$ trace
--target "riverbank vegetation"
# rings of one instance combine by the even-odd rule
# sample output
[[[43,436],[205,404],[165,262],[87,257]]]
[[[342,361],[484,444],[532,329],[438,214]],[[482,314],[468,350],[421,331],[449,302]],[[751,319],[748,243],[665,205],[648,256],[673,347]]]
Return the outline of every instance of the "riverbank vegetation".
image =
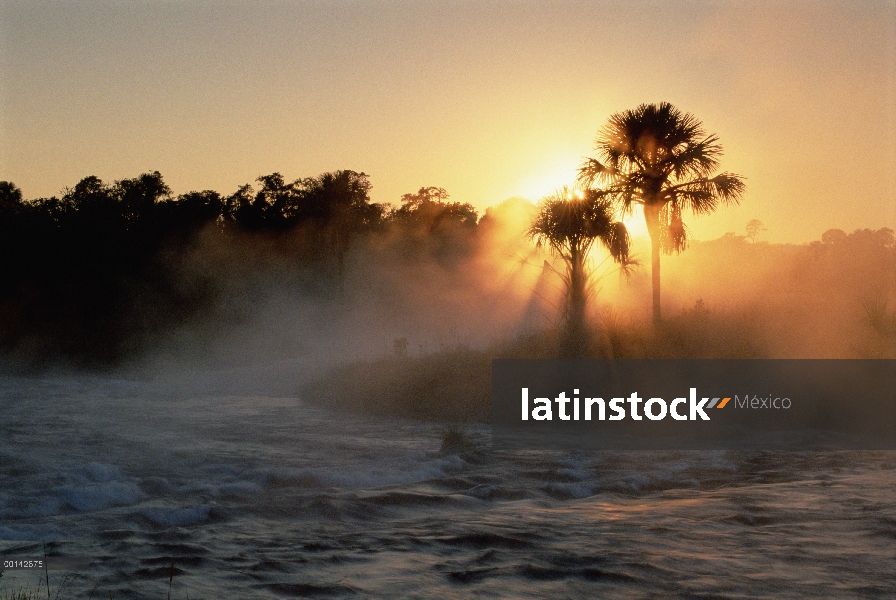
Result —
[[[207,346],[223,331],[249,323],[277,297],[278,307],[291,302],[299,313],[312,305],[322,323],[312,340],[299,332],[278,346],[342,355],[340,349],[319,338],[341,336],[345,346],[364,347],[364,356],[415,359],[470,347],[489,356],[559,356],[563,305],[563,260],[537,248],[525,237],[538,208],[519,199],[502,203],[480,216],[472,206],[450,202],[444,189],[422,188],[392,207],[370,203],[368,176],[351,170],[287,182],[278,174],[258,178],[257,188],[244,186],[229,196],[207,191],[173,195],[157,172],[107,184],[89,176],[59,197],[25,200],[14,184],[0,184],[0,241],[4,258],[0,266],[0,351],[7,366],[37,370],[60,364],[103,370],[146,355],[189,332]],[[666,318],[658,329],[649,325],[649,272],[636,267],[627,279],[609,262],[598,276],[588,314],[589,355],[624,357],[892,357],[896,332],[894,237],[890,228],[828,231],[812,244],[769,244],[731,233],[713,241],[692,241],[688,252],[668,258],[664,266]],[[259,337],[272,340],[280,333],[276,326],[256,326]],[[633,240],[629,253],[634,261],[646,254],[643,240]],[[320,306],[338,307],[321,317]],[[599,272],[601,256],[588,263]]]

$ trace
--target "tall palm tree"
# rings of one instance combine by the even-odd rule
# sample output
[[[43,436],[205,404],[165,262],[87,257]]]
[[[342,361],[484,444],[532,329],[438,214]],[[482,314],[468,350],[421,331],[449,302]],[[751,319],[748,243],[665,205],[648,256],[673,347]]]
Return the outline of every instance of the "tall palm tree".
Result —
[[[604,192],[595,189],[573,190],[565,187],[540,201],[537,215],[527,231],[528,236],[540,246],[546,245],[565,262],[567,272],[559,274],[567,287],[561,355],[565,357],[577,357],[586,356],[588,352],[588,333],[586,323],[586,306],[590,288],[590,273],[585,262],[595,241],[599,241],[609,252],[612,259],[624,266],[628,265],[629,237],[625,224],[614,220],[615,210],[612,199]]]
[[[744,192],[745,185],[741,176],[725,172],[715,175],[723,150],[716,135],[705,133],[702,123],[690,113],[683,113],[666,102],[658,104],[642,104],[635,109],[613,114],[594,142],[598,158],[587,158],[579,170],[579,183],[590,187],[596,184],[621,205],[623,215],[632,214],[635,205],[641,204],[651,242],[653,305],[654,324],[661,323],[660,294],[660,251],[670,254],[686,248],[687,230],[682,220],[683,209],[689,209],[696,215],[712,213],[720,204],[737,204]]]

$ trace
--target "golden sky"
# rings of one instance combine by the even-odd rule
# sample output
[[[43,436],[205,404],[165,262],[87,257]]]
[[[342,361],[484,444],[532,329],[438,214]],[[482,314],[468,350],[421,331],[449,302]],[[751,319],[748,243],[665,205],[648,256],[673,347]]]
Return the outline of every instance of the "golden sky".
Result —
[[[740,2],[682,0],[618,2],[441,1],[133,0],[78,1],[4,0],[0,4],[0,179],[16,182],[28,198],[53,195],[91,173],[109,181],[159,169],[176,193],[205,188],[229,193],[260,175],[278,171],[290,180],[341,168],[369,173],[375,202],[393,202],[422,186],[444,186],[454,199],[484,208],[514,195],[535,199],[572,180],[582,157],[590,154],[595,134],[613,112],[666,100],[702,119],[708,131],[718,134],[725,149],[724,168],[747,177],[747,194],[741,206],[688,222],[695,238],[709,239],[730,230],[743,234],[746,221],[756,217],[767,225],[767,240],[801,242],[819,238],[827,228],[896,227],[896,4],[891,0]]]

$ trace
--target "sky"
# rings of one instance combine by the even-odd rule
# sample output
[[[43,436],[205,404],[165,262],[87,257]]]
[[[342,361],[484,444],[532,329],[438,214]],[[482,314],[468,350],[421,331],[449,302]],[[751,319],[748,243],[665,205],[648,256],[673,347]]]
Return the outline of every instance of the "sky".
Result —
[[[808,242],[830,228],[896,227],[896,1],[628,1],[612,2],[486,1],[88,0],[0,0],[0,180],[14,181],[28,198],[56,195],[89,174],[111,181],[158,169],[175,193],[206,189],[227,193],[276,170],[289,180],[346,168],[370,174],[373,201],[398,203],[400,196],[424,186],[443,186],[455,201],[471,203],[481,210],[516,195],[535,200],[574,180],[577,166],[592,153],[595,135],[613,113],[664,100],[696,116],[724,145],[723,169],[746,177],[747,192],[739,207],[723,207],[711,216],[685,218],[695,239],[711,239],[730,231],[743,234],[748,220],[758,218],[768,227],[762,238],[772,242]]]

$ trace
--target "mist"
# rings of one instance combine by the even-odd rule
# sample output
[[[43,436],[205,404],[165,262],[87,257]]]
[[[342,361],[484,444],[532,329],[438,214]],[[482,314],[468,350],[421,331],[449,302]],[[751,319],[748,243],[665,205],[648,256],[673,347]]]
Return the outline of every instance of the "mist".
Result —
[[[686,251],[662,258],[663,303],[667,316],[667,333],[681,336],[682,346],[666,350],[674,357],[713,358],[890,358],[894,356],[894,303],[896,299],[896,257],[892,230],[885,228],[876,230],[862,229],[848,234],[836,228],[819,234],[819,239],[808,244],[770,244],[731,232],[715,240],[693,241]],[[650,290],[649,270],[641,268],[627,281],[614,281],[598,297],[598,305],[628,327],[646,323]],[[645,240],[636,254],[649,256]],[[686,341],[696,343],[689,348]]]
[[[210,371],[232,388],[266,389],[300,396],[327,407],[453,421],[488,420],[488,369],[492,358],[557,358],[565,294],[560,261],[523,235],[534,213],[533,203],[512,199],[489,209],[476,226],[437,240],[393,225],[359,241],[347,255],[344,288],[335,294],[312,294],[285,254],[245,248],[221,248],[212,237],[200,237],[184,260],[189,271],[217,281],[218,299],[209,313],[168,333],[152,351],[133,364],[139,370],[157,374],[162,367],[182,372]],[[649,240],[635,239],[632,254],[642,262],[626,274],[597,247],[591,257],[593,288],[588,303],[593,356],[603,358],[891,358],[896,356],[895,276],[896,256],[892,231],[884,228],[848,233],[832,229],[810,244],[771,244],[732,233],[715,240],[693,241],[684,252],[662,257],[664,324],[654,329],[650,319],[650,275],[642,257],[649,256]]]
[[[15,491],[0,494],[4,556],[77,556],[91,564],[69,583],[54,571],[39,581],[27,571],[4,573],[4,585],[49,586],[62,597],[150,595],[229,597],[237,586],[271,598],[284,595],[394,597],[397,586],[409,596],[425,585],[441,597],[474,588],[488,594],[555,596],[559,584],[651,594],[754,589],[776,561],[793,560],[798,546],[808,564],[825,564],[837,547],[828,586],[848,578],[867,587],[869,574],[891,571],[890,548],[879,546],[892,529],[893,458],[889,453],[667,452],[502,451],[491,447],[491,359],[559,357],[566,299],[562,261],[525,236],[537,206],[522,199],[507,200],[480,214],[436,188],[422,188],[391,207],[371,205],[363,193],[364,175],[346,173],[285,183],[281,178],[232,194],[138,194],[136,204],[128,189],[165,191],[158,176],[90,186],[90,196],[0,203],[7,263],[0,309],[3,347],[1,473]],[[587,315],[592,356],[604,358],[693,358],[894,357],[896,247],[891,229],[827,231],[811,244],[772,244],[733,233],[714,240],[693,241],[680,253],[662,257],[664,322],[652,322],[648,240],[634,239],[627,274],[597,245],[587,261],[592,283]],[[762,536],[761,552],[746,555],[734,584],[727,569],[711,565],[694,575],[663,562],[671,542],[737,547],[749,535]],[[343,212],[308,214],[309,201],[338,180],[355,186]],[[783,588],[804,589],[800,568],[762,588],[772,598]],[[801,535],[781,533],[792,519]],[[120,254],[137,240],[142,252]]]
[[[407,194],[393,207],[369,203],[367,175],[345,170],[289,183],[278,174],[258,178],[259,190],[246,185],[227,197],[211,191],[173,196],[157,172],[107,185],[88,177],[61,199],[23,200],[13,185],[4,205],[7,216],[9,263],[2,335],[6,368],[62,372],[87,369],[161,379],[179,373],[185,381],[206,380],[250,390],[257,386],[291,396],[314,380],[333,381],[333,368],[350,363],[404,360],[393,377],[408,378],[413,359],[446,360],[451,352],[473,352],[480,364],[497,357],[557,358],[565,303],[562,260],[525,236],[537,209],[533,203],[517,198],[494,205],[480,216],[473,206],[452,202],[446,190],[432,187]],[[831,228],[810,244],[773,244],[733,232],[714,240],[692,240],[684,251],[662,257],[662,303],[665,319],[659,328],[650,323],[649,239],[634,238],[629,268],[621,269],[602,247],[594,246],[587,262],[591,284],[587,307],[592,356],[606,358],[890,358],[896,351],[896,252],[892,229],[845,231]],[[129,263],[111,260],[135,240],[141,244]],[[44,235],[15,246],[23,225]],[[73,260],[66,244],[75,244],[80,254]]]

